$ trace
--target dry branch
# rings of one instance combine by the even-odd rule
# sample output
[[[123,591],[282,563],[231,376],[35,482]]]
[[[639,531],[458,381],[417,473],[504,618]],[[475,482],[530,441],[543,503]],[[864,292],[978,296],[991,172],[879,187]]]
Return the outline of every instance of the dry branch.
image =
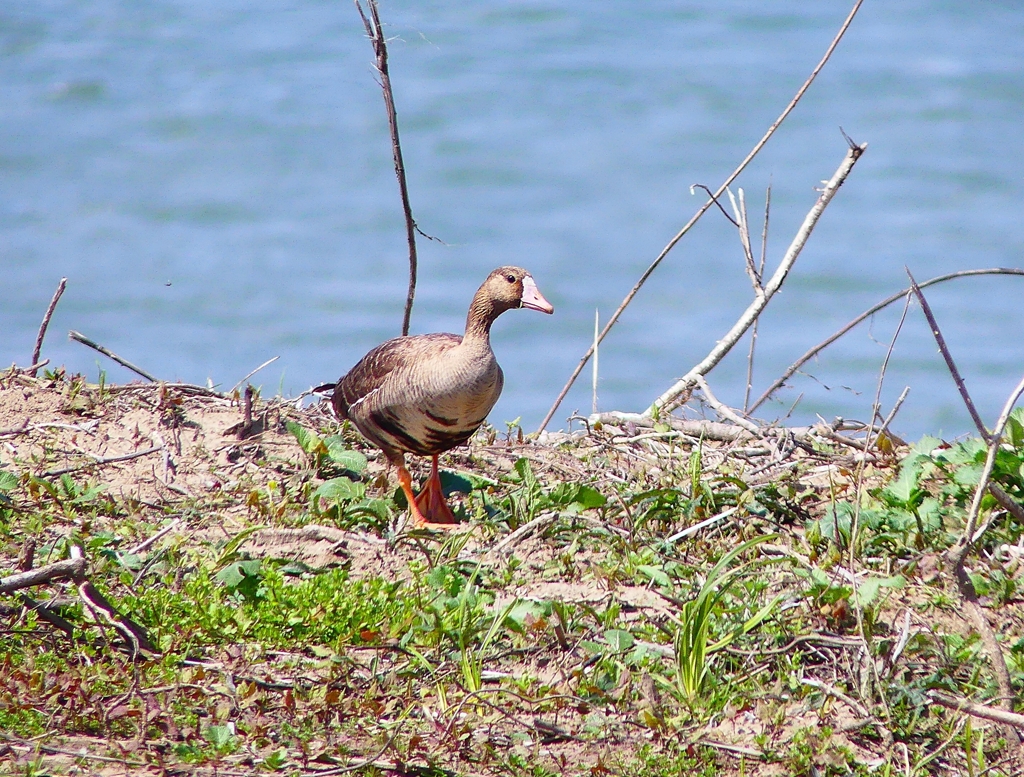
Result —
[[[964,382],[954,361],[935,318],[925,297],[909,269],[905,268],[911,283],[911,287],[920,304],[937,344],[964,402],[966,407],[982,438],[988,441],[989,435],[971,398]]]
[[[410,276],[402,329],[402,336],[408,335],[417,279],[417,268],[418,262],[415,236],[417,227],[412,214],[402,152],[400,144],[397,116],[389,73],[387,45],[380,18],[377,0],[367,0],[370,11],[369,20],[364,12],[359,0],[354,1],[374,50],[376,58],[376,69],[379,76],[387,113],[392,146],[394,166],[399,185],[406,225],[407,238],[409,249]]]
[[[48,471],[42,473],[42,477],[54,477],[77,471],[107,464],[128,461],[143,457],[160,451],[164,448],[161,444],[147,449],[113,457],[97,457],[92,454],[86,454],[93,457],[94,461],[80,465],[76,465]]]
[[[1000,696],[1000,705],[1004,710],[1011,711],[1014,694],[1008,668],[996,635],[981,605],[973,582],[964,567],[966,556],[981,538],[983,531],[975,532],[982,499],[987,490],[998,451],[1002,443],[1002,435],[1013,408],[1024,391],[1024,378],[1022,378],[1008,399],[992,432],[988,437],[988,454],[968,515],[963,532],[957,544],[948,551],[947,557],[950,562],[964,609],[976,627],[994,673]],[[1011,728],[1009,735],[1017,742],[1020,760],[1024,760],[1023,738]]]
[[[538,432],[543,431],[551,420],[563,400],[593,354],[595,347],[600,344],[650,276],[668,254],[717,200],[736,179],[764,146],[795,107],[828,61],[855,17],[863,1],[856,1],[822,58],[780,115],[734,171],[730,174],[719,188],[698,210],[677,234],[672,238],[642,275],[607,322],[596,341],[586,352],[556,399],[538,428]]]
[[[0,579],[0,594],[7,594],[20,589],[42,584],[55,579],[77,579],[83,577],[87,563],[84,558],[73,558],[46,565],[42,567],[19,573]]]
[[[928,695],[931,701],[950,710],[961,711],[977,717],[1008,725],[1024,731],[1024,716],[998,708],[971,702],[965,699],[958,699],[936,691],[931,691]]]
[[[103,346],[98,344],[76,331],[73,330],[69,332],[69,338],[74,340],[95,350],[111,359],[144,378],[152,382],[157,382],[156,378],[111,351]]]
[[[66,287],[67,277],[62,277],[45,313],[38,332],[31,360],[31,366],[26,372],[34,378],[39,367],[39,358],[43,341],[51,318],[60,299]]]
[[[670,410],[677,399],[698,383],[697,378],[705,375],[718,364],[747,331],[781,287],[823,212],[866,149],[866,144],[849,147],[844,159],[831,178],[825,185],[815,204],[809,212],[775,272],[763,288],[755,292],[755,298],[731,329],[716,345],[708,355],[655,401],[643,415],[652,416],[662,410]]]

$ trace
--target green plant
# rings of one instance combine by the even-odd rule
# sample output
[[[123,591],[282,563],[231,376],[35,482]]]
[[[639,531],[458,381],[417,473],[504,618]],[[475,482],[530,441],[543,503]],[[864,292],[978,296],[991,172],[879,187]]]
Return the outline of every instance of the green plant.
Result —
[[[760,543],[774,539],[774,534],[746,541],[722,556],[708,574],[702,586],[693,598],[683,603],[677,615],[678,625],[674,639],[675,667],[675,689],[685,703],[693,710],[711,673],[713,655],[756,627],[768,617],[783,598],[783,594],[778,595],[750,616],[745,618],[716,640],[712,641],[713,622],[720,613],[724,599],[739,576],[757,562],[748,562],[734,568],[729,567],[736,558]]]

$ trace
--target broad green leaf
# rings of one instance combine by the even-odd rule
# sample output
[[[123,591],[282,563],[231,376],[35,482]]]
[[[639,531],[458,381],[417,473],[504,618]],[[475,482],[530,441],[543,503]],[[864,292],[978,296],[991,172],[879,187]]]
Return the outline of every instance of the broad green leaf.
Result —
[[[344,477],[339,477],[327,481],[320,485],[314,493],[314,499],[322,498],[332,502],[343,501],[350,501],[362,499],[365,494],[365,484],[353,481]]]
[[[261,575],[262,565],[259,560],[246,560],[232,563],[225,567],[216,574],[215,578],[229,588],[234,589],[238,588],[248,579],[257,578]]]
[[[455,493],[469,494],[473,489],[474,485],[470,479],[459,474],[448,470],[440,470],[439,476],[443,492],[445,496]]]
[[[628,631],[617,629],[610,629],[604,632],[604,637],[613,650],[618,652],[628,650],[634,646],[635,642],[635,638]]]
[[[296,439],[303,451],[310,455],[327,453],[327,449],[322,439],[314,432],[303,427],[297,423],[289,421],[285,423],[287,429]]]
[[[527,600],[520,600],[509,610],[507,618],[521,625],[524,624],[527,618],[532,618],[538,620],[542,618],[550,617],[552,610],[552,606],[550,602],[542,602]]]
[[[637,570],[657,585],[664,587],[670,586],[671,580],[669,576],[663,568],[649,565],[640,565]]]
[[[204,734],[205,739],[213,746],[218,749],[223,748],[232,742],[235,737],[234,727],[230,725],[218,725],[214,726],[209,726],[205,729]]]
[[[17,487],[18,483],[18,478],[10,472],[4,470],[0,470],[0,491],[10,491]]]
[[[871,604],[877,597],[882,588],[902,588],[905,584],[905,578],[900,575],[886,578],[869,577],[858,585],[856,593],[857,603],[861,606],[866,606]]]
[[[339,466],[356,474],[360,474],[366,469],[367,459],[365,455],[358,451],[348,448],[340,436],[335,435],[327,438],[323,441],[326,446],[329,459]]]

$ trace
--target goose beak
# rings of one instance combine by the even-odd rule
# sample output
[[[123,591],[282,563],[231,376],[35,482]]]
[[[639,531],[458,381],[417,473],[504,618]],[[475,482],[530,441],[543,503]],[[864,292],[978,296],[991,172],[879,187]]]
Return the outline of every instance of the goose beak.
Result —
[[[552,314],[554,310],[553,306],[546,300],[540,292],[533,278],[529,275],[525,275],[522,280],[522,284],[523,288],[520,307],[539,311],[548,314]]]

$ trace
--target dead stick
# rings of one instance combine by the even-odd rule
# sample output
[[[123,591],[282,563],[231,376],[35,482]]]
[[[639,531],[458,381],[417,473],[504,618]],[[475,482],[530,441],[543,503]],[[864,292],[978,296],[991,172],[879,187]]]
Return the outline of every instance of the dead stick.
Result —
[[[62,631],[70,638],[74,638],[74,626],[65,619],[58,615],[43,603],[37,602],[27,595],[22,594],[21,599],[23,606],[27,609],[35,612],[38,617],[54,626]]]
[[[94,457],[94,461],[85,464],[67,467],[59,469],[47,471],[42,474],[43,477],[53,477],[84,469],[107,464],[128,461],[146,456],[159,451],[163,449],[163,446],[155,446],[144,450],[118,456],[103,458]]]
[[[784,110],[736,169],[729,176],[712,196],[670,241],[638,280],[608,321],[596,341],[584,355],[538,428],[538,432],[544,430],[592,355],[594,348],[602,342],[626,308],[661,262],[680,240],[713,205],[760,151],[796,106],[829,59],[855,17],[863,1],[857,0],[821,60]]]
[[[42,345],[48,325],[60,298],[66,287],[67,277],[62,277],[45,313],[37,337],[31,361],[32,366],[27,373],[31,376],[35,378],[38,367],[39,357]]]
[[[151,382],[157,382],[156,378],[111,351],[103,346],[98,344],[76,331],[73,330],[68,333],[70,338],[99,352]]]
[[[16,590],[41,584],[57,578],[68,579],[74,579],[83,575],[85,571],[86,563],[84,558],[74,558],[46,565],[42,567],[13,575],[0,579],[0,594],[10,593]]]
[[[964,381],[958,370],[931,309],[919,286],[908,268],[904,268],[911,282],[911,287],[920,304],[936,342],[972,419],[983,439],[989,440],[990,436],[968,392]]]
[[[409,250],[410,276],[402,328],[402,336],[408,335],[417,279],[417,252],[415,234],[417,229],[412,213],[402,153],[400,143],[396,109],[389,75],[387,46],[380,19],[377,0],[367,0],[373,23],[365,15],[359,0],[354,0],[367,34],[371,41],[376,57],[376,68],[379,74],[387,113],[392,145],[394,165],[399,184],[405,220]]]
[[[777,391],[784,386],[786,381],[798,371],[800,367],[834,342],[868,318],[910,293],[912,289],[908,287],[876,304],[848,323],[828,338],[809,350],[795,362],[750,406],[748,414],[753,412]],[[1010,268],[990,268],[986,269],[960,271],[935,277],[918,285],[922,289],[936,284],[960,278],[987,275],[1017,275],[1024,276],[1024,269]]]
[[[927,695],[931,701],[950,710],[965,712],[973,716],[1013,726],[1024,731],[1024,715],[1022,715],[986,705],[974,703],[967,700],[951,697],[936,691],[932,691]]]

